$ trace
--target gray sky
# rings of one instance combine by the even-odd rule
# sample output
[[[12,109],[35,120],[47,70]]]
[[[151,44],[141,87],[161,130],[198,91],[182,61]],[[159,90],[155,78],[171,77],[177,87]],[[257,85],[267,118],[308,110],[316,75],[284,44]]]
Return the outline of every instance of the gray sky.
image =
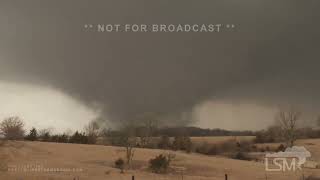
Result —
[[[26,120],[31,124],[41,121],[47,122],[49,127],[55,116],[55,127],[68,127],[77,122],[86,122],[98,115],[96,107],[99,107],[102,117],[111,124],[136,119],[147,112],[154,112],[163,118],[165,123],[173,122],[182,124],[190,123],[205,127],[235,129],[260,129],[272,123],[275,109],[284,104],[296,104],[304,112],[306,121],[310,122],[317,117],[320,97],[319,74],[319,12],[317,8],[320,2],[316,0],[305,1],[291,0],[272,2],[268,0],[178,1],[160,1],[156,2],[137,0],[92,1],[74,0],[67,1],[39,0],[0,0],[0,80],[1,84],[0,95],[0,107],[7,110],[3,114],[19,111],[18,114],[29,114]],[[88,32],[83,28],[84,24],[100,24],[202,24],[231,23],[236,25],[235,30],[216,33],[106,33]],[[30,99],[49,98],[54,105],[56,96],[64,97],[59,110],[45,106],[49,101],[35,105],[32,110],[20,105],[30,103]],[[16,88],[18,92],[12,99],[5,88]],[[39,93],[26,93],[30,87],[38,89]],[[45,112],[47,118],[39,117],[39,112]],[[62,112],[66,108],[70,108],[70,114]],[[29,95],[25,100],[20,93]]]

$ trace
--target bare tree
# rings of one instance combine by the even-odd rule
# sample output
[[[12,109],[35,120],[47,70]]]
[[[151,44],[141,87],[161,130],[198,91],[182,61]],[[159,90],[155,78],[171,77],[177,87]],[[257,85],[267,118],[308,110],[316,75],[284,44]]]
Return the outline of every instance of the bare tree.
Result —
[[[131,164],[134,156],[135,148],[137,144],[137,139],[135,129],[136,131],[136,127],[131,123],[124,125],[121,130],[121,144],[125,147],[126,153],[126,165],[129,167],[131,167]]]
[[[147,147],[149,145],[152,138],[158,126],[157,127],[157,123],[156,114],[151,113],[147,113],[141,118],[142,124],[142,131],[144,131],[140,133],[141,143],[142,147]]]
[[[98,136],[99,134],[99,129],[100,131],[99,124],[95,121],[90,122],[86,127],[85,125],[85,130],[86,134],[88,137],[88,143],[93,144],[95,144]]]
[[[16,117],[9,117],[4,119],[0,124],[0,133],[6,138],[4,139],[11,140],[16,140],[23,139],[24,135],[25,132],[23,128],[24,128],[24,124],[22,120],[18,117],[14,116]]]
[[[125,143],[126,143],[126,147],[125,145],[126,151],[126,158],[127,162],[126,162],[129,167],[130,167],[133,159],[135,150],[134,149],[136,142],[136,138],[134,137],[128,137]]]
[[[287,146],[291,147],[293,146],[295,141],[296,141],[297,123],[301,115],[301,113],[294,108],[292,107],[291,107],[286,110],[283,109],[279,111],[276,115],[276,120],[281,128],[282,133],[281,133],[287,145]]]

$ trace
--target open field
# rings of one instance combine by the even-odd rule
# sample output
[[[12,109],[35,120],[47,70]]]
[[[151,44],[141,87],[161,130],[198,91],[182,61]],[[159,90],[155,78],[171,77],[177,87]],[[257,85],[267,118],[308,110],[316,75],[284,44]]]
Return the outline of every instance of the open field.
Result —
[[[61,179],[65,180],[77,177],[81,180],[127,179],[131,179],[131,175],[135,175],[136,180],[169,179],[182,179],[182,174],[180,170],[185,168],[183,175],[184,180],[192,179],[203,180],[223,180],[225,172],[229,175],[229,179],[248,179],[253,180],[257,179],[265,180],[267,175],[268,179],[279,180],[298,180],[301,176],[303,172],[288,172],[282,173],[270,172],[266,173],[263,163],[257,162],[243,161],[196,154],[188,154],[181,152],[175,152],[162,150],[140,149],[136,149],[134,157],[133,170],[127,171],[123,174],[119,173],[118,169],[114,168],[114,161],[120,157],[124,157],[124,148],[118,147],[94,145],[67,144],[59,143],[55,143],[11,141],[6,143],[0,150],[1,165],[8,164],[6,165],[13,166],[40,165],[47,168],[80,168],[81,172],[1,172],[0,179],[11,180],[15,180],[19,178],[36,180],[57,180]],[[173,164],[173,169],[168,175],[160,175],[152,173],[148,170],[148,160],[161,153],[169,153],[169,152],[177,154]],[[300,140],[298,143],[305,146],[312,152],[313,158],[319,160],[320,154],[320,139],[315,140]],[[305,169],[304,174],[316,174],[320,176],[320,170],[312,169]]]

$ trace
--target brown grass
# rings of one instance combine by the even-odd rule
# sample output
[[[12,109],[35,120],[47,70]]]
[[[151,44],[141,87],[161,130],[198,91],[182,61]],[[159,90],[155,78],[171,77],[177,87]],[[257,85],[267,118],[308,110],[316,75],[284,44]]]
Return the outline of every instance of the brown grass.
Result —
[[[124,174],[120,174],[118,169],[114,168],[114,161],[120,157],[124,157],[124,149],[120,147],[93,145],[68,144],[33,142],[8,142],[5,146],[0,148],[0,157],[7,157],[9,165],[13,165],[40,164],[46,167],[71,168],[82,168],[84,172],[53,173],[41,172],[43,173],[33,172],[14,172],[0,173],[0,179],[9,180],[15,180],[23,177],[23,180],[51,179],[52,180],[71,180],[78,175],[81,180],[102,180],[109,179],[113,180],[130,179],[130,175],[135,175],[137,180],[169,179],[176,180],[181,179],[182,175],[181,169],[185,169],[183,173],[184,175],[184,180],[189,180],[193,179],[202,180],[223,180],[225,173],[229,174],[230,179],[248,179],[252,180],[265,179],[266,174],[263,163],[229,159],[221,157],[207,156],[193,153],[189,154],[181,152],[175,152],[162,150],[140,149],[136,149],[133,164],[133,170],[126,171]],[[175,170],[167,175],[159,175],[151,173],[148,169],[148,161],[161,153],[170,153],[176,153],[176,157],[172,164]],[[283,173],[269,172],[267,174],[269,180],[298,180],[301,176],[301,172],[292,173],[288,172]],[[320,140],[305,140],[297,142],[300,144],[305,144],[316,158],[320,158]],[[311,174],[320,175],[319,170],[305,169],[304,171],[305,175]],[[217,142],[212,137],[211,142]],[[193,138],[195,139],[199,141],[199,138]]]

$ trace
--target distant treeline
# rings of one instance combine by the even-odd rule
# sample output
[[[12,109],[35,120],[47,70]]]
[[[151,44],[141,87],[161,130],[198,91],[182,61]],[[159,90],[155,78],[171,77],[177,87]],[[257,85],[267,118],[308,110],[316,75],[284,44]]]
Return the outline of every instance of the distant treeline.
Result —
[[[132,136],[139,138],[141,142],[137,142],[138,146],[153,148],[155,148],[163,146],[161,142],[162,138],[171,137],[177,138],[184,137],[193,137],[226,136],[255,136],[254,142],[259,143],[267,143],[282,142],[284,141],[281,134],[281,130],[277,127],[269,127],[268,129],[254,132],[255,131],[231,131],[220,129],[205,129],[194,127],[168,127],[156,129],[147,135],[146,134],[147,130],[143,127],[136,127],[131,129]],[[68,143],[91,144],[96,144],[99,137],[108,140],[108,144],[122,146],[122,142],[127,135],[125,131],[115,130],[104,130],[97,133],[88,133],[77,131],[73,133],[68,135],[64,133],[60,134],[53,134],[50,132],[39,132],[34,128],[30,130],[29,134],[25,136],[24,140],[38,141],[53,142]],[[320,130],[316,129],[308,128],[301,128],[296,130],[296,139],[311,138],[320,138]],[[154,139],[152,140],[156,142],[145,142],[142,141],[149,138],[149,141],[153,137],[158,137],[161,139],[160,142]],[[170,145],[163,145],[166,146],[172,146]]]
[[[32,128],[29,133],[25,136],[24,140],[39,141],[52,142],[69,143],[92,144],[96,144],[100,136],[103,139],[107,138],[110,141],[111,145],[121,145],[121,143],[127,135],[125,134],[128,132],[121,130],[116,130],[106,129],[98,131],[84,132],[77,131],[71,134],[61,133],[57,134],[44,130],[37,130],[36,128]],[[143,140],[149,139],[149,141],[151,137],[161,137],[159,138],[168,137],[194,137],[217,136],[254,136],[258,133],[251,131],[231,131],[220,129],[204,129],[196,127],[168,127],[156,128],[152,130],[142,126],[140,127],[132,127],[130,130],[132,135],[141,139],[142,142],[136,144],[142,144],[146,143],[150,145],[152,142],[143,142]],[[153,144],[152,146],[154,149],[155,147]],[[147,146],[146,144],[141,146]],[[153,143],[158,143],[157,141]]]
[[[67,143],[86,144],[95,144],[96,142],[97,137],[95,136],[91,136],[83,132],[79,132],[77,131],[71,135],[68,135],[64,133],[62,134],[52,134],[49,132],[44,132],[39,133],[36,128],[32,128],[29,133],[29,134],[24,137],[25,140],[34,141],[52,142],[63,143]]]
[[[171,127],[169,128],[163,128],[159,130],[158,135],[165,135],[172,136],[176,136],[182,133],[184,133],[189,136],[195,137],[196,136],[253,136],[255,133],[251,131],[231,131],[220,129],[204,129],[196,127]]]
[[[220,129],[205,129],[197,127],[160,127],[162,128],[155,129],[152,134],[152,136],[157,136],[157,137],[161,136],[165,136],[174,137],[183,135],[184,136],[196,137],[215,136],[255,136],[257,132],[251,131],[232,131]],[[135,133],[137,136],[142,135],[145,131],[145,127],[136,127],[135,129]],[[120,132],[115,130],[109,130],[109,132],[107,132],[109,136],[118,136]]]

